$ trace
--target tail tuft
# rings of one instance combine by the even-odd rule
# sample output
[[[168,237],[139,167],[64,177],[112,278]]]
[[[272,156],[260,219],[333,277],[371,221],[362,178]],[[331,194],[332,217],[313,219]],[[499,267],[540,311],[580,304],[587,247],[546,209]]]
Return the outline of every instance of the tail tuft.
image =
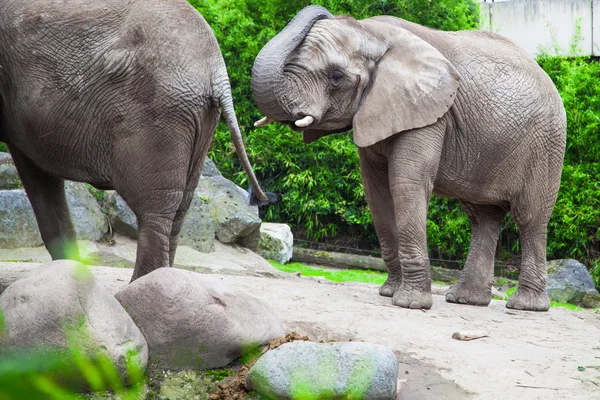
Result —
[[[267,200],[265,201],[260,200],[256,195],[252,187],[252,186],[248,189],[249,197],[249,204],[253,206],[263,207],[276,202],[279,200],[279,195],[275,193],[269,192],[265,192],[266,196],[267,196]]]

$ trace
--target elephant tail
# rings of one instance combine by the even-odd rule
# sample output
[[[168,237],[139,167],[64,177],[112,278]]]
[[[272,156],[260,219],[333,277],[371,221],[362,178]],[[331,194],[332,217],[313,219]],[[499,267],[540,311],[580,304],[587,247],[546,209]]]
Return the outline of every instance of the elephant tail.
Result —
[[[278,197],[275,193],[265,193],[260,186],[251,165],[246,152],[241,132],[234,109],[230,84],[225,71],[225,76],[220,78],[220,82],[213,83],[213,92],[216,100],[221,110],[229,129],[236,152],[250,181],[251,185],[249,191],[249,205],[265,206],[276,201]]]

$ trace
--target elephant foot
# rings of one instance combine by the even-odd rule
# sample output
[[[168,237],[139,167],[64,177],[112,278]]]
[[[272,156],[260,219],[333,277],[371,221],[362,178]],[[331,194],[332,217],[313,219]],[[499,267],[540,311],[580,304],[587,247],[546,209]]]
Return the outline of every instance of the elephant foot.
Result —
[[[446,293],[446,302],[479,306],[488,306],[492,298],[491,292],[491,288],[475,288],[464,283],[458,282],[449,288]]]
[[[405,289],[399,288],[394,294],[392,300],[392,304],[403,308],[418,309],[430,309],[433,303],[433,299],[430,291],[428,292],[411,289]]]
[[[547,311],[550,306],[550,300],[545,290],[540,292],[529,289],[520,288],[506,301],[506,307],[511,309],[531,311]]]
[[[397,291],[400,286],[400,282],[398,282],[394,280],[391,280],[388,276],[388,278],[384,284],[380,287],[379,292],[380,295],[386,297],[392,297],[396,291]]]

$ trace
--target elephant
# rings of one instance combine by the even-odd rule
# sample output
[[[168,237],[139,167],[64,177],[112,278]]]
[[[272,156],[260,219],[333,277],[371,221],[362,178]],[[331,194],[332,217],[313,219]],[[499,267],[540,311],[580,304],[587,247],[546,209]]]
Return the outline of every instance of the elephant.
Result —
[[[268,203],[271,199],[260,188],[247,156],[233,105],[231,89],[225,63],[214,35],[204,18],[184,0],[73,0],[15,1],[0,1],[0,141],[6,142],[35,214],[43,241],[52,259],[78,258],[73,227],[64,193],[64,179],[85,182],[101,190],[116,190],[136,215],[138,223],[137,255],[132,281],[158,268],[173,266],[178,235],[198,182],[221,112],[228,125],[235,149],[252,186],[251,203]]]
[[[445,300],[452,303],[486,306],[490,303],[495,252],[502,222],[508,212],[518,226],[522,253],[518,289],[505,304],[510,309],[547,311],[550,303],[546,291],[546,231],[559,188],[566,138],[566,114],[558,92],[550,79],[531,57],[506,38],[483,31],[442,32],[391,16],[378,16],[360,20],[345,16],[334,16],[322,6],[310,6],[303,9],[261,49],[254,62],[252,77],[254,100],[264,117],[254,124],[258,127],[277,120],[301,132],[306,144],[327,135],[352,129],[353,139],[358,149],[361,178],[388,274],[387,280],[379,289],[379,295],[391,297],[394,305],[406,308],[429,309],[432,305],[430,270],[426,236],[427,211],[431,194],[458,199],[469,217],[471,228],[471,240],[468,255],[459,280],[446,291]]]

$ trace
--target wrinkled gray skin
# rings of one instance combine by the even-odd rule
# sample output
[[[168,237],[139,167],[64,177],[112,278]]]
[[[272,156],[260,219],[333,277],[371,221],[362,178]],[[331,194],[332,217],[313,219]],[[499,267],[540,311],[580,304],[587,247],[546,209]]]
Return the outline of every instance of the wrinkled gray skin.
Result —
[[[306,144],[328,134],[353,128],[354,140],[358,146],[362,179],[389,276],[380,290],[380,295],[393,297],[393,304],[407,308],[428,309],[432,304],[430,273],[426,241],[426,216],[431,193],[459,199],[470,218],[472,229],[470,249],[461,278],[445,295],[448,302],[485,306],[490,303],[495,251],[503,217],[509,212],[518,225],[521,237],[522,261],[518,291],[506,303],[509,308],[543,311],[550,307],[546,292],[546,229],[558,191],[565,145],[566,116],[559,94],[548,77],[531,58],[511,42],[499,36],[479,31],[449,33],[433,30],[398,18],[382,16],[358,21],[345,17],[334,17],[321,7],[311,6],[302,10],[290,24],[261,50],[253,68],[253,89],[256,102],[267,119],[302,125],[308,115],[315,121],[301,130]]]
[[[185,0],[56,0],[34,1],[6,0],[0,2],[0,140],[7,144],[33,207],[44,242],[53,259],[77,257],[74,245],[75,236],[64,194],[63,179],[86,182],[100,189],[115,189],[126,201],[138,218],[139,236],[136,265],[132,280],[161,267],[173,265],[178,233],[189,206],[222,109],[231,132],[233,141],[258,198],[262,201],[267,200],[257,183],[246,155],[234,111],[226,68],[216,40],[206,21]]]

